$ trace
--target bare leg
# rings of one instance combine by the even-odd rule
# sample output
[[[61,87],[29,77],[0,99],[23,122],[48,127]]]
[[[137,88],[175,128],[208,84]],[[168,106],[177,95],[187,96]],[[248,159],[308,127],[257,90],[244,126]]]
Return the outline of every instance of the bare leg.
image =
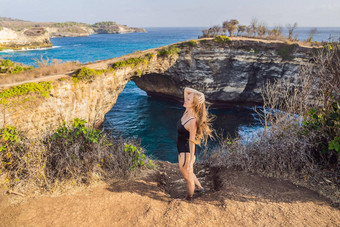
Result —
[[[199,189],[203,188],[202,187],[195,174],[193,172],[193,176],[195,184],[198,188]],[[194,163],[196,159],[196,158],[195,154],[194,157]]]
[[[179,162],[180,170],[185,180],[186,180],[187,186],[188,195],[192,197],[194,193],[195,185],[194,177],[193,173],[193,169],[189,170],[189,171],[186,169],[189,162],[188,161],[189,155],[191,154],[187,153],[181,153],[179,156]],[[186,161],[183,167],[183,164],[185,159],[187,160]],[[185,158],[185,154],[187,157]]]
[[[202,187],[195,174],[193,173],[194,180],[195,184],[198,188],[199,189],[203,188]]]
[[[193,174],[192,170],[190,171],[191,170],[187,171],[188,173],[188,179],[186,179],[187,183],[187,187],[188,195],[192,197],[194,193],[195,185]]]

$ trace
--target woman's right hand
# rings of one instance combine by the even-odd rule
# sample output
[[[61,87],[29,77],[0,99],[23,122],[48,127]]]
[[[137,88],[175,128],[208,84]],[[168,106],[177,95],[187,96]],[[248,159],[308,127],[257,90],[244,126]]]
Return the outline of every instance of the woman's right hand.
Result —
[[[199,98],[199,102],[202,103],[206,102],[205,101],[205,95],[201,92],[198,91],[194,89],[189,87],[185,87],[185,92],[189,92],[187,93],[192,92],[198,94]]]
[[[204,103],[205,102],[205,98],[204,94],[200,92],[199,95],[200,93],[199,97],[199,101],[200,103]]]

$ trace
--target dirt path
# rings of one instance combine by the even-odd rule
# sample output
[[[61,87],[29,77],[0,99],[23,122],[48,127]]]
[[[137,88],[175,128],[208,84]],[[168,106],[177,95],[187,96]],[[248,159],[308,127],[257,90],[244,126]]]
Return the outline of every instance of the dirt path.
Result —
[[[56,74],[58,75],[53,75],[41,77],[36,78],[19,82],[12,83],[8,84],[0,84],[0,89],[16,86],[21,85],[25,83],[38,82],[47,81],[51,81],[56,80],[60,78],[67,77],[69,77],[69,75],[65,74]]]
[[[114,181],[109,184],[102,184],[71,194],[56,196],[44,196],[28,199],[18,204],[10,205],[5,201],[16,195],[1,195],[0,200],[0,226],[190,226],[340,226],[340,210],[329,205],[329,201],[316,193],[305,188],[296,186],[287,182],[236,171],[220,170],[211,170],[201,165],[195,166],[196,175],[206,189],[206,193],[200,196],[195,195],[194,201],[190,202],[183,200],[186,192],[186,187],[178,168],[178,164],[173,164],[166,162],[159,162],[160,167],[159,171],[150,170],[133,180],[127,181]]]

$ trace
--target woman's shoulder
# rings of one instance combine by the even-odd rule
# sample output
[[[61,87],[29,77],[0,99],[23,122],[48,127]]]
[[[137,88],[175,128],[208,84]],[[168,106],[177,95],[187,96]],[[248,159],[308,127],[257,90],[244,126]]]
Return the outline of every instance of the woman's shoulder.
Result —
[[[198,120],[194,117],[190,117],[188,121],[191,122],[196,122]]]

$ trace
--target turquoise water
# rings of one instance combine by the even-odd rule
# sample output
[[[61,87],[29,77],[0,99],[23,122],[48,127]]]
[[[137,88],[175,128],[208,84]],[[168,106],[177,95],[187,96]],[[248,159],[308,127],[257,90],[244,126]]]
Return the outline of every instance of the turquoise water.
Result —
[[[46,57],[50,58],[59,59],[63,61],[78,61],[83,63],[117,57],[138,51],[162,46],[181,41],[197,38],[201,33],[202,28],[146,28],[146,33],[107,34],[95,34],[88,37],[77,37],[55,38],[50,38],[54,48],[43,50],[37,50],[14,52],[0,52],[0,57],[27,64],[34,65],[35,61],[32,58],[40,58],[41,54],[46,60]]]
[[[172,162],[177,162],[176,133],[176,122],[182,115],[185,110],[181,103],[175,103],[148,96],[145,92],[137,87],[133,81],[129,81],[123,91],[119,96],[115,105],[105,116],[104,129],[111,129],[115,136],[122,136],[128,138],[134,137],[140,140],[142,147],[146,149],[147,154],[159,160],[166,160]],[[47,57],[51,59],[59,59],[63,61],[78,61],[82,63],[112,58],[135,52],[135,51],[158,47],[185,40],[195,39],[200,35],[203,28],[145,28],[147,33],[109,34],[97,34],[86,37],[52,38],[51,41],[53,45],[52,49],[12,52],[0,52],[0,57],[30,65],[34,65],[34,58]],[[227,134],[233,137],[239,136],[244,140],[250,139],[254,132],[263,129],[256,114],[251,107],[246,107],[236,106],[231,108],[210,109],[210,113],[215,114],[217,118],[213,125],[214,129],[225,137]],[[334,40],[340,36],[340,28],[321,28],[315,36],[315,40],[319,41],[328,39],[331,33]],[[299,28],[295,31],[300,39],[307,39],[310,28]],[[218,142],[209,140],[207,149],[212,150],[217,146]],[[196,151],[198,155],[203,151],[200,147],[196,145]]]
[[[140,89],[130,80],[121,94],[120,94],[114,107],[105,115],[104,128],[112,130],[115,136],[132,137],[140,139],[142,147],[146,149],[147,154],[151,155],[160,160],[166,160],[172,162],[177,162],[177,153],[176,140],[177,134],[176,122],[181,117],[185,110],[181,103],[176,103],[169,101],[165,101],[158,98],[148,96],[144,91]],[[214,109],[211,108],[209,112],[217,116],[216,120],[213,124],[213,128],[225,136],[229,134],[232,138],[238,135],[245,139],[260,127],[259,122],[254,111],[249,106],[248,108],[236,106],[232,108]],[[208,140],[208,152],[218,145],[217,141]],[[195,151],[199,154],[203,150],[197,145]]]

